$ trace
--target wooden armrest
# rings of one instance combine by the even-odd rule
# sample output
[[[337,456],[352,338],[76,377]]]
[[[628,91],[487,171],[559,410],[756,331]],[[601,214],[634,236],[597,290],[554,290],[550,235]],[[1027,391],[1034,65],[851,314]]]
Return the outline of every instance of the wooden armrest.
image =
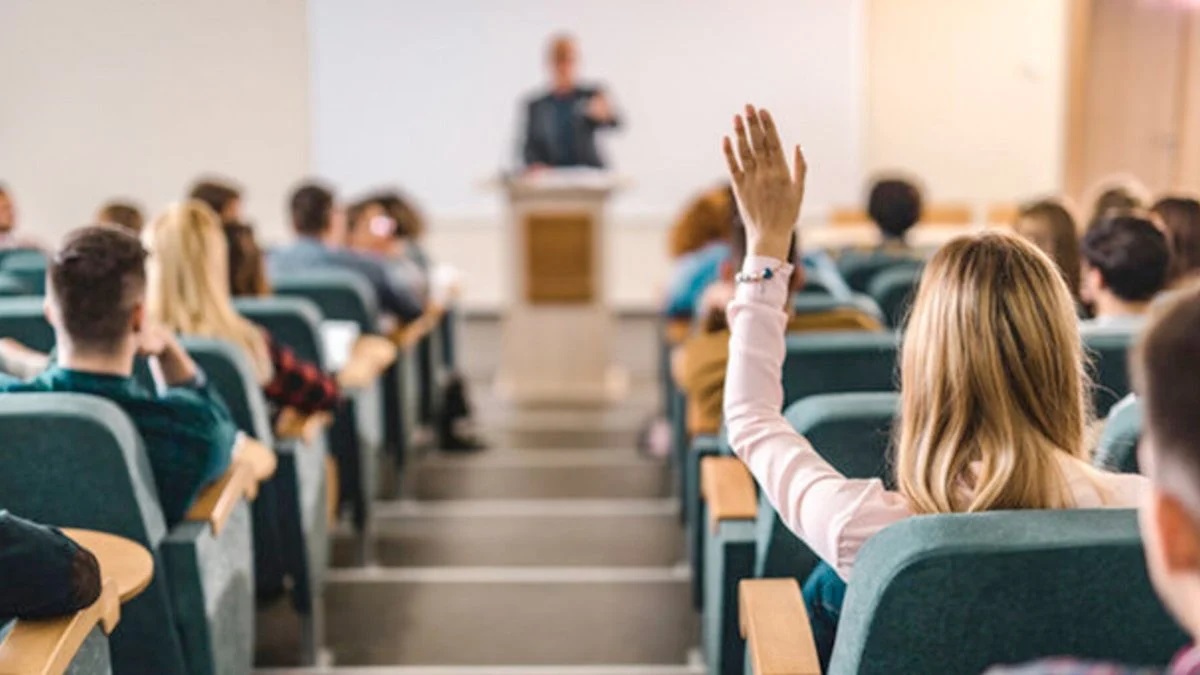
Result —
[[[240,433],[234,451],[233,462],[246,465],[249,469],[253,479],[252,484],[248,486],[248,497],[252,499],[256,498],[258,483],[265,481],[275,474],[278,463],[278,459],[273,449],[254,438]]]
[[[74,528],[63,528],[63,534],[94,555],[99,565],[101,578],[115,583],[115,588],[120,602],[127,602],[145,590],[152,580],[154,571],[154,561],[149,551],[141,545],[128,539],[108,533]]]
[[[348,389],[362,388],[368,386],[379,378],[396,360],[398,349],[391,339],[373,335],[361,335],[354,344],[347,362],[337,376],[338,382],[341,387]]]
[[[743,579],[739,585],[739,622],[741,634],[745,639],[753,675],[821,675],[821,670],[809,620],[799,586],[795,579]]]
[[[753,479],[745,465],[737,457],[704,457],[701,463],[701,493],[707,505],[711,526],[715,531],[721,520],[754,520],[757,515],[757,497]]]
[[[88,635],[98,623],[107,635],[114,630],[120,618],[120,600],[115,579],[105,579],[97,602],[72,615],[53,619],[33,620],[19,620],[0,644],[0,675],[59,675],[66,672],[71,662]]]
[[[246,497],[257,483],[248,463],[234,461],[223,475],[211,484],[204,488],[185,516],[185,520],[195,522],[205,522],[211,526],[214,536],[219,535],[228,521],[239,501]]]
[[[413,347],[426,335],[433,331],[441,320],[445,313],[445,308],[435,303],[429,305],[425,313],[410,323],[394,330],[391,335],[392,342],[403,351],[408,351]]]
[[[332,421],[332,414],[328,412],[320,412],[309,414],[302,413],[293,408],[288,407],[283,409],[277,419],[274,432],[278,440],[299,440],[305,443],[312,443]]]
[[[671,319],[667,321],[664,332],[665,338],[668,344],[673,346],[678,345],[687,339],[691,332],[692,324],[690,320],[686,319]]]

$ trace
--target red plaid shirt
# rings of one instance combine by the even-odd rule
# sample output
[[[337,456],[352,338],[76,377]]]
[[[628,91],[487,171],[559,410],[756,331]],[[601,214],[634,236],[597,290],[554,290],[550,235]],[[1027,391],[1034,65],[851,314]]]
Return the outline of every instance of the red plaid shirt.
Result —
[[[267,341],[274,372],[271,380],[264,388],[264,394],[269,401],[281,407],[292,407],[305,414],[330,410],[338,404],[340,393],[338,385],[334,377],[321,371],[314,363],[300,360],[290,348],[275,341],[264,330],[264,336]]]

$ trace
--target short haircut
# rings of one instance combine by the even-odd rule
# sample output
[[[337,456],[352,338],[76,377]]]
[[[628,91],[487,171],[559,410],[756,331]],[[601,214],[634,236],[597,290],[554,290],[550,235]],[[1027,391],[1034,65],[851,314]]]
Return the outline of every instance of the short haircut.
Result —
[[[1133,302],[1149,300],[1165,287],[1170,263],[1170,251],[1165,236],[1149,219],[1135,214],[1124,214],[1102,219],[1087,232],[1082,242],[1081,253],[1088,265],[1098,270],[1105,284],[1119,299]]]
[[[205,179],[197,182],[193,185],[189,193],[189,198],[201,201],[208,205],[217,215],[223,218],[224,211],[231,202],[241,199],[241,189],[227,182],[214,179]]]
[[[106,203],[101,208],[98,218],[100,222],[122,226],[136,235],[140,235],[144,227],[144,216],[138,207],[130,201],[115,200]]]
[[[1200,517],[1200,425],[1196,425],[1196,414],[1200,407],[1200,285],[1175,292],[1161,307],[1156,307],[1131,354],[1131,367],[1135,389],[1140,396],[1144,414],[1144,431],[1154,452],[1154,474],[1151,479],[1160,484],[1166,483],[1175,495],[1186,503],[1196,517]]]
[[[1152,211],[1161,218],[1166,229],[1166,234],[1171,248],[1172,260],[1169,277],[1172,282],[1200,271],[1200,201],[1186,197],[1164,197],[1154,204]]]
[[[62,327],[77,347],[90,351],[113,353],[130,334],[132,315],[139,303],[144,300],[146,289],[146,253],[137,236],[122,228],[110,225],[95,225],[78,229],[68,234],[61,246],[49,262],[48,271],[50,293],[56,302]]]
[[[1138,209],[1144,206],[1143,200],[1132,185],[1121,184],[1110,187],[1101,192],[1094,201],[1092,214],[1088,226],[1089,231],[1107,218]]]
[[[320,183],[310,182],[301,185],[293,192],[290,201],[290,210],[294,229],[298,233],[309,236],[319,236],[325,234],[331,226],[334,203],[334,195],[331,189]]]
[[[898,179],[885,179],[874,182],[869,192],[867,209],[868,215],[880,230],[890,237],[903,238],[908,230],[919,221],[922,210],[922,196],[918,187],[909,181]]]
[[[425,224],[422,216],[413,205],[412,201],[400,192],[395,190],[385,190],[365,197],[360,203],[364,205],[372,203],[379,204],[396,223],[395,236],[399,238],[419,238],[424,234]]]

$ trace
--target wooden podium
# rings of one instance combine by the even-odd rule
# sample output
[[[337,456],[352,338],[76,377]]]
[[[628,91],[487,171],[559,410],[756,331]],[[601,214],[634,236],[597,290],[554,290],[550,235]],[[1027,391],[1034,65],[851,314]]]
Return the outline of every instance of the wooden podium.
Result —
[[[606,296],[605,273],[605,203],[618,186],[612,175],[593,170],[546,170],[535,175],[511,178],[502,185],[510,204],[507,222],[507,273],[509,306],[503,319],[500,369],[495,386],[501,398],[523,404],[600,404],[621,398],[627,387],[627,376],[611,362],[613,318]]]

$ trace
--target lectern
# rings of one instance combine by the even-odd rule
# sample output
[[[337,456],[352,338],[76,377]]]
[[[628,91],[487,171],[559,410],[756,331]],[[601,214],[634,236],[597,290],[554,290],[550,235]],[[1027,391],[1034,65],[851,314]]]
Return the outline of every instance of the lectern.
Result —
[[[507,179],[503,184],[509,205],[507,223],[507,278],[509,304],[502,325],[501,363],[495,388],[501,397],[517,403],[599,404],[621,398],[627,386],[627,376],[612,363],[613,315],[606,296],[605,271],[605,204],[619,185],[612,175],[594,170],[560,169]]]

